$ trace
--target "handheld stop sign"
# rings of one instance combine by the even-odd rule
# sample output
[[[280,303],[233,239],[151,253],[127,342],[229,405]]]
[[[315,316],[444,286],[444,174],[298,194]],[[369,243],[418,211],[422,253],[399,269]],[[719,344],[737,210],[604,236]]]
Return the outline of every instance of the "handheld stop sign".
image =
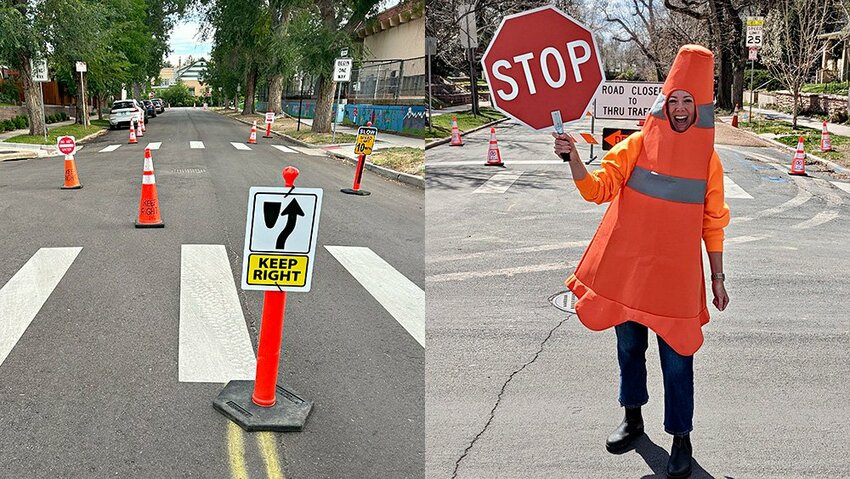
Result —
[[[555,7],[547,6],[504,17],[482,59],[483,70],[490,89],[493,106],[508,116],[535,130],[549,129],[558,122],[555,118],[556,111],[565,124],[582,120],[605,81],[600,55],[591,31]]]

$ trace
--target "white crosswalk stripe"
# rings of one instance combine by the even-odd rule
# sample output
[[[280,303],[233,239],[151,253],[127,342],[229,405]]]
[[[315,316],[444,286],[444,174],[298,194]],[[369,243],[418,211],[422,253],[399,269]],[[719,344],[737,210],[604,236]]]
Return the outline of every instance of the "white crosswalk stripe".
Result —
[[[82,249],[81,247],[66,247],[62,248],[40,248],[0,290],[0,367],[31,323]]]
[[[493,176],[477,189],[472,192],[475,194],[490,194],[494,193],[499,194],[504,193],[519,179],[523,172],[519,171],[515,172],[498,173]]]
[[[365,247],[333,246],[324,246],[349,272],[397,321],[420,345],[425,346],[425,292],[370,249]]]
[[[190,149],[205,149],[205,144],[201,141],[190,141]]]
[[[273,147],[285,153],[297,153],[296,151],[288,147],[281,145],[270,145]]]
[[[227,254],[224,245],[199,245],[182,245],[181,253],[180,308],[178,361],[178,381],[183,382],[200,382],[225,383],[233,379],[253,379],[256,366],[256,361],[242,311]]]
[[[730,178],[728,176],[724,176],[724,194],[727,199],[731,198],[740,199],[753,199],[753,197],[749,194],[742,188],[738,185]]]
[[[322,150],[314,148],[298,147],[291,147],[296,151],[303,154],[310,156],[324,157],[327,154]]]
[[[110,145],[98,151],[102,153],[105,152],[111,152],[117,150],[121,145],[119,144],[117,145]]]
[[[231,145],[238,150],[245,151],[251,151],[251,148],[246,145],[246,144],[235,142],[231,142]]]
[[[838,188],[848,193],[850,193],[850,183],[832,181],[831,183],[837,187]]]
[[[154,150],[159,150],[162,144],[161,142],[150,142],[146,147],[147,149]]]

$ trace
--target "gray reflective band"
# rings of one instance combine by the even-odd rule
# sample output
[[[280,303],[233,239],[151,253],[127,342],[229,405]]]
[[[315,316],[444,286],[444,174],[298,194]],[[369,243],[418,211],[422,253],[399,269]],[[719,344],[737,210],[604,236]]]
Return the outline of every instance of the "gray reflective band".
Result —
[[[714,104],[704,104],[702,105],[698,105],[697,110],[697,120],[695,126],[699,128],[714,128]]]
[[[639,192],[652,197],[676,202],[700,204],[704,203],[706,188],[706,181],[683,178],[659,174],[643,168],[636,165],[628,181],[627,186]]]
[[[654,116],[660,119],[666,119],[666,116],[664,112],[664,107],[666,98],[663,94],[659,94],[651,108],[650,113]]]

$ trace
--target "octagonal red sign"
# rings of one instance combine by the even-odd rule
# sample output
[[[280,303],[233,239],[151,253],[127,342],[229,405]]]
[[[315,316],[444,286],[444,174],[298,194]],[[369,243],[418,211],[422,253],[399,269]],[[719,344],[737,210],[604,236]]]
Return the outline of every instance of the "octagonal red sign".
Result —
[[[554,7],[547,6],[508,16],[503,19],[482,59],[483,70],[490,89],[493,105],[507,115],[536,130],[553,127],[552,112],[558,110],[565,124],[582,118],[605,81],[604,72],[596,43],[591,32],[578,22]]]
[[[57,139],[57,145],[60,152],[66,155],[70,155],[75,152],[76,148],[75,138],[72,136],[62,136]]]

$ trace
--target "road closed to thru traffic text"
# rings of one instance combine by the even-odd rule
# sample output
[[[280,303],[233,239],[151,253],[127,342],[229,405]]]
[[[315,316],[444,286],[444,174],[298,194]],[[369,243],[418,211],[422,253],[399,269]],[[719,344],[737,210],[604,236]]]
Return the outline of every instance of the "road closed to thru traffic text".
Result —
[[[632,82],[608,81],[603,86],[596,100],[595,117],[602,119],[617,119],[632,120],[645,119],[655,101],[661,93],[663,83],[645,82]]]
[[[505,17],[496,32],[482,59],[483,70],[486,76],[494,106],[507,115],[536,130],[552,128],[553,111],[559,111],[563,121],[569,123],[582,119],[605,80],[601,60],[592,34],[587,28],[556,8],[548,6]]]

